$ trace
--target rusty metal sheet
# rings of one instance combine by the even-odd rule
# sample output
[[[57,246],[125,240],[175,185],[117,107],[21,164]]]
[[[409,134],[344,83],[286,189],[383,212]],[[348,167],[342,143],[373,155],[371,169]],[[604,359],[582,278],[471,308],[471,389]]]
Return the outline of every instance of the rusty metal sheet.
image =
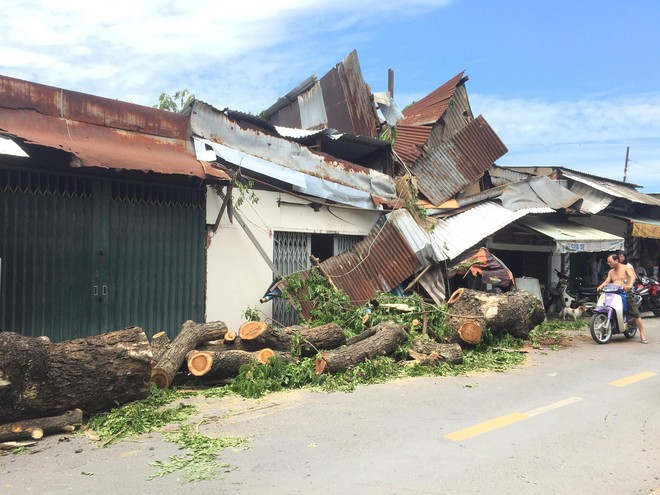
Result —
[[[258,162],[262,166],[259,173],[268,175],[268,164],[307,176],[307,185],[298,191],[305,193],[306,188],[310,194],[352,204],[353,199],[360,197],[368,199],[367,203],[373,208],[372,195],[388,199],[396,199],[394,181],[388,176],[368,168],[319,152],[315,152],[295,142],[251,128],[245,128],[223,113],[200,101],[195,101],[191,118],[191,125],[194,134],[208,141],[211,148],[220,150],[220,146],[233,150],[232,154],[244,154],[244,166],[250,165],[250,161]],[[233,164],[241,167],[241,159],[236,159]],[[364,201],[360,200],[360,206],[364,207]]]
[[[296,99],[280,109],[275,113],[267,118],[273,125],[294,128],[301,128],[302,124],[299,104],[297,99]]]
[[[418,181],[419,190],[435,205],[439,205],[453,196],[471,183],[477,180],[493,165],[494,161],[504,155],[508,150],[483,117],[479,116],[450,139],[437,148],[428,150],[415,162],[414,173]]]
[[[357,53],[354,49],[347,57],[328,72],[317,82],[315,77],[310,78],[266,110],[265,115],[274,124],[279,126],[313,128],[317,129],[321,126],[334,129],[340,132],[372,137],[377,137],[377,126],[379,121],[375,105],[372,100],[370,88],[363,79]]]
[[[85,123],[171,138],[186,140],[190,138],[189,117],[185,115],[77,92],[16,79],[0,75],[0,107],[11,109],[32,109],[40,114]]]
[[[452,98],[457,87],[463,80],[463,71],[429,94],[417,102],[414,103],[403,111],[404,118],[398,123],[404,125],[428,125],[436,123],[444,114]]]
[[[204,178],[210,176],[222,179],[229,179],[226,173],[196,159],[191,139],[189,116],[29,82],[0,75],[0,131],[35,144],[60,149],[75,155],[72,166],[97,167],[112,169],[137,170],[166,174],[177,174]]]
[[[422,147],[429,137],[433,129],[431,126],[422,126],[400,125],[396,125],[396,138],[393,149],[398,156],[405,161],[408,166],[412,166],[422,153]]]
[[[340,63],[321,78],[320,83],[323,93],[323,99],[325,104],[329,127],[339,131],[366,136],[377,137],[376,127],[378,120],[370,89],[363,79],[356,50],[354,50]]]
[[[13,135],[32,143],[66,151],[73,154],[78,159],[71,162],[72,166],[95,167],[114,169],[149,171],[162,174],[177,174],[205,178],[207,175],[222,179],[228,179],[227,173],[196,160],[188,142],[183,140],[127,131],[43,115],[31,110],[11,110],[0,107],[0,131]]]
[[[389,292],[415,273],[422,266],[414,250],[410,247],[402,234],[393,223],[389,222],[379,232],[371,234],[350,250],[328,259],[321,263],[321,267],[338,287],[348,294],[353,304],[360,305],[374,297],[377,292]]]

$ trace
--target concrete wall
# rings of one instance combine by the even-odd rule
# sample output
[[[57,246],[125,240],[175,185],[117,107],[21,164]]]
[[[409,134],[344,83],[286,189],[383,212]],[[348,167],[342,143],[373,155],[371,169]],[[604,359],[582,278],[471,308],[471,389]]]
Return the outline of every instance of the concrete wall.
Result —
[[[245,321],[241,314],[248,308],[258,309],[268,316],[272,315],[272,302],[261,304],[259,300],[274,278],[271,270],[238,222],[230,224],[225,211],[218,229],[209,239],[207,253],[206,321],[220,320],[226,322],[231,330],[236,330]],[[273,231],[282,231],[352,235],[367,235],[380,216],[381,212],[349,209],[340,206],[327,208],[322,206],[318,212],[306,205],[310,202],[282,193],[255,191],[260,200],[254,205],[246,199],[238,212],[271,260],[273,256]],[[207,224],[214,225],[221,205],[221,199],[210,187],[207,191]]]

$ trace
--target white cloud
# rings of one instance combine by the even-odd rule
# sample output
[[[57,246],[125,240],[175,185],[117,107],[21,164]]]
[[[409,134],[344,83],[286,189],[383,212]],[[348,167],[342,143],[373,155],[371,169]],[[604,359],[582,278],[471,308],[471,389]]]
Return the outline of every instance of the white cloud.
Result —
[[[147,105],[155,103],[161,92],[173,93],[184,88],[194,92],[196,96],[218,107],[228,107],[256,113],[269,106],[298,83],[316,71],[323,74],[355,47],[356,37],[378,36],[378,22],[394,17],[413,16],[449,5],[453,0],[415,0],[404,3],[392,0],[336,0],[331,3],[319,0],[247,0],[221,4],[207,0],[174,1],[170,0],[115,0],[111,2],[95,0],[10,0],[4,2],[0,25],[0,73],[45,84]],[[344,30],[348,26],[360,26],[348,33]]]
[[[660,191],[660,95],[640,95],[607,99],[582,99],[574,101],[551,101],[540,99],[503,98],[490,95],[470,94],[471,105],[475,114],[483,114],[510,151],[498,163],[502,165],[560,165],[593,174],[623,180],[626,148],[630,146],[630,158],[628,169],[628,181],[642,185],[649,192]]]

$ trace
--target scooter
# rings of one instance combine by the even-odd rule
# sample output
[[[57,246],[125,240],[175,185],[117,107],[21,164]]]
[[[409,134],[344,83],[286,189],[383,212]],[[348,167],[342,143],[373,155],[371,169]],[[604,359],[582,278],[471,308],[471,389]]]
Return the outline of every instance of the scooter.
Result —
[[[593,339],[599,344],[605,344],[609,342],[613,334],[622,333],[628,339],[633,338],[637,332],[637,327],[633,318],[628,318],[626,314],[626,296],[623,287],[613,284],[607,284],[603,288],[596,307],[590,321],[590,332]],[[633,294],[637,301],[639,297]]]
[[[568,276],[556,269],[555,272],[558,278],[558,282],[553,286],[550,287],[548,297],[546,298],[545,305],[546,312],[550,312],[557,303],[558,301],[560,304],[559,311],[564,308],[576,308],[579,306],[584,306],[586,315],[591,315],[596,306],[595,298],[582,297],[578,298],[572,296],[568,291],[568,284],[569,280]]]
[[[642,275],[637,280],[633,288],[633,292],[641,297],[641,302],[639,306],[640,311],[645,312],[652,311],[655,317],[660,317],[660,283],[657,281]]]

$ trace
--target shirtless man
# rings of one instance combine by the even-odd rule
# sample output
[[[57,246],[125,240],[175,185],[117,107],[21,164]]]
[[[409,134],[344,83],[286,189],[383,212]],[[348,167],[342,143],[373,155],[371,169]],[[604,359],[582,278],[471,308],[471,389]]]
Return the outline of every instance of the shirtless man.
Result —
[[[620,263],[618,254],[613,254],[607,257],[607,262],[611,269],[610,269],[604,282],[597,287],[597,291],[600,291],[606,284],[610,283],[618,285],[623,287],[626,294],[627,302],[627,314],[634,318],[640,333],[641,343],[647,344],[648,340],[646,338],[640,313],[634,298],[630,293],[636,278],[634,271],[629,265]]]

